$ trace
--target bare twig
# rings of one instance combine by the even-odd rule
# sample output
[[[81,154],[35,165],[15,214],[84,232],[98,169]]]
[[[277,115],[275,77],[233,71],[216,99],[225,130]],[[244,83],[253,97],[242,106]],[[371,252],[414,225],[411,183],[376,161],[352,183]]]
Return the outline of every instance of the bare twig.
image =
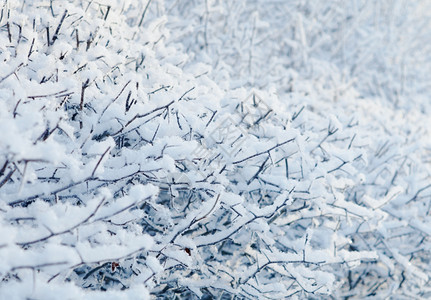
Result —
[[[14,70],[4,77],[0,79],[0,83],[1,83],[16,72],[25,64],[23,63],[22,63],[18,65]]]
[[[67,15],[68,11],[69,10],[65,10],[63,15],[58,26],[57,26],[56,30],[52,39],[51,45],[53,45],[58,38],[59,33],[62,25]]]
[[[105,151],[101,156],[92,172],[91,177],[94,177],[96,171],[104,157],[108,152],[111,148],[112,147],[108,147]]]
[[[142,25],[145,15],[152,0],[148,0],[148,1],[141,16],[141,18],[138,24],[138,28],[139,27]]]
[[[233,164],[238,164],[253,158],[270,152],[271,151],[286,144],[291,142],[295,140],[295,138],[293,138],[278,144],[272,147],[267,150],[260,152],[259,152],[255,154],[240,160],[233,162]]]

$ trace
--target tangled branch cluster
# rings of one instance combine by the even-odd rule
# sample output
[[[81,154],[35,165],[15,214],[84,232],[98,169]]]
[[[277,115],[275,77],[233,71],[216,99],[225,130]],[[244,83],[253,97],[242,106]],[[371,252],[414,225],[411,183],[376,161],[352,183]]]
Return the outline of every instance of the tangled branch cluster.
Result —
[[[239,4],[156,1],[35,1],[22,3],[4,0],[0,11],[0,59],[3,67],[0,72],[0,253],[0,294],[15,298],[47,299],[59,291],[71,297],[138,298],[208,297],[216,298],[347,297],[399,294],[408,297],[429,295],[430,159],[429,129],[425,126],[426,116],[417,110],[395,110],[391,104],[360,97],[352,82],[344,80],[336,64],[328,63],[326,37],[311,21],[320,8],[332,27],[342,22],[333,4],[313,9],[292,4],[293,22],[285,24],[289,32],[274,29],[285,7],[276,1],[256,10],[257,0]]]

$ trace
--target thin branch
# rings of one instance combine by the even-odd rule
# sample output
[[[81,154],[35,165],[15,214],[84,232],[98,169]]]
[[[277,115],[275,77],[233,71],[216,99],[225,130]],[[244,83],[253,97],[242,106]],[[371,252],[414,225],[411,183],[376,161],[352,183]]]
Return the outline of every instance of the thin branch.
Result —
[[[105,151],[101,156],[92,172],[91,177],[94,177],[96,171],[104,157],[108,152],[111,148],[112,147],[108,147]]]
[[[238,161],[233,162],[233,164],[238,164],[253,158],[261,155],[266,154],[273,150],[286,144],[295,140],[295,137],[284,142],[278,144],[272,147],[267,150],[260,152],[245,158]]]
[[[141,16],[141,18],[139,22],[138,27],[141,27],[142,24],[146,13],[150,4],[152,0],[148,0],[148,1]]]
[[[62,25],[67,15],[68,11],[67,8],[64,12],[64,13],[62,17],[58,26],[57,26],[56,30],[52,39],[51,45],[53,45],[58,38],[59,33]]]

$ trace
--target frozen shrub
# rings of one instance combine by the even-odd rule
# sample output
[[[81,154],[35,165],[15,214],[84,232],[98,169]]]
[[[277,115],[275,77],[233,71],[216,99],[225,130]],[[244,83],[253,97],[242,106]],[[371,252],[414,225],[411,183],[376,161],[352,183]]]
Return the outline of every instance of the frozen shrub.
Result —
[[[359,59],[373,43],[350,47],[348,41],[358,43],[361,33],[369,31],[370,14],[368,5],[337,9],[338,1],[316,5],[275,1],[238,1],[234,3],[206,1],[69,1],[3,1],[0,19],[0,57],[3,67],[0,72],[0,258],[0,295],[11,298],[54,299],[59,292],[73,298],[210,298],[359,297],[392,295],[426,297],[429,269],[430,133],[423,113],[410,107],[407,99],[387,97],[366,88],[373,72],[356,74],[357,67],[372,67],[375,61]],[[426,19],[424,14],[417,24],[409,17],[405,20],[393,21],[393,29],[401,35]],[[385,78],[384,93],[392,90],[397,72],[386,71],[377,74]],[[340,34],[351,27],[355,32],[331,46]],[[347,48],[346,60],[339,60],[340,47]],[[369,50],[377,55],[381,46]],[[405,96],[420,91],[412,88]]]

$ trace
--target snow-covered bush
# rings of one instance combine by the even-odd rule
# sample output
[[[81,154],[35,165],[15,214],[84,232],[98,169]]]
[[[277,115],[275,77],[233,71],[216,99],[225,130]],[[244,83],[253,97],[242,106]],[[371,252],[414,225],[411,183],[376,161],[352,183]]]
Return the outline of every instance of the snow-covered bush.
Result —
[[[430,205],[430,135],[426,115],[403,98],[424,92],[411,86],[405,94],[394,91],[396,71],[380,70],[375,62],[390,64],[376,56],[389,47],[373,47],[373,38],[360,44],[360,37],[370,32],[370,3],[339,7],[340,1],[322,2],[317,6],[303,1],[139,1],[40,1],[24,2],[4,0],[0,17],[0,128],[0,259],[0,296],[15,299],[55,299],[60,292],[73,299],[86,297],[119,299],[160,298],[249,298],[360,297],[378,295],[428,296]],[[416,21],[409,13],[405,20],[393,12],[392,28],[401,37],[429,19],[424,16]],[[387,80],[382,86],[383,95],[368,85],[376,74]],[[405,53],[402,62],[409,72],[418,67],[408,59],[409,47],[391,53]],[[420,6],[399,2],[387,6],[401,13],[400,8],[416,9]],[[425,72],[416,75],[419,82],[427,81]],[[368,47],[374,59],[363,58]],[[388,40],[390,47],[401,42]],[[403,102],[402,111],[393,108]],[[357,71],[358,66],[372,71]]]

